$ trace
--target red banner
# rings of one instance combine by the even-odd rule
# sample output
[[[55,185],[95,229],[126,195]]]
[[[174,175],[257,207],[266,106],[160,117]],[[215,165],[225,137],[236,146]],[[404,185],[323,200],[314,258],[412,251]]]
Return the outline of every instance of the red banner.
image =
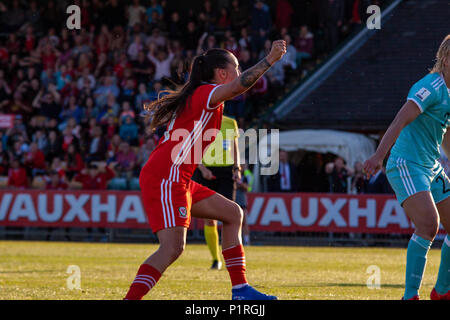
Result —
[[[0,195],[0,225],[7,226],[42,226],[65,227],[96,227],[119,228],[149,228],[141,200],[140,192],[100,191],[49,191],[27,190],[1,190]]]
[[[356,195],[334,194],[276,193],[255,193],[248,194],[249,202],[248,222],[252,230],[268,231],[343,232],[368,233],[410,233],[414,231],[412,224],[393,195]]]
[[[248,222],[252,231],[294,231],[376,233],[412,233],[414,228],[394,196],[374,195],[314,194],[296,193],[249,193]],[[133,228],[149,228],[146,215],[142,205],[140,192],[109,191],[50,191],[28,190],[0,190],[0,226],[82,227]],[[193,219],[191,229],[201,228],[201,221]]]

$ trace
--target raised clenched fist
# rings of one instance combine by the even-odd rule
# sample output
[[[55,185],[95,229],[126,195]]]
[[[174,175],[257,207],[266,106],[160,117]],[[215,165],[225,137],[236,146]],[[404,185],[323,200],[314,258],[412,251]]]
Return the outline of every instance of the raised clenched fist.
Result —
[[[272,64],[278,61],[283,57],[286,52],[286,42],[283,40],[277,40],[272,43],[272,47],[267,59],[270,64]]]

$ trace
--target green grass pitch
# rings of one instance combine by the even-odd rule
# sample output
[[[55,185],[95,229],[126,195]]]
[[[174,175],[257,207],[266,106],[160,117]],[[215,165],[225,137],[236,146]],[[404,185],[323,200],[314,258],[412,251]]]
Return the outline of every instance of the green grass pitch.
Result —
[[[406,249],[378,248],[300,247],[287,247],[252,246],[246,247],[247,265],[247,275],[250,283],[263,292],[273,294],[284,300],[299,299],[315,300],[332,299],[344,300],[355,299],[401,299],[403,292]],[[122,299],[134,277],[141,262],[158,247],[153,244],[118,244],[96,243],[0,241],[0,299]],[[219,271],[209,270],[211,261],[206,245],[188,244],[186,250],[176,263],[169,268],[155,288],[144,299],[179,299],[183,300],[196,299],[230,299],[230,283],[226,269]],[[421,290],[421,299],[428,299],[436,278],[440,260],[440,250],[432,249],[429,253],[426,271]],[[80,269],[81,289],[69,289],[67,285],[68,274],[67,270],[70,265],[77,265]],[[372,265],[379,266],[381,289],[368,289],[367,280],[372,275],[367,273],[367,268]]]

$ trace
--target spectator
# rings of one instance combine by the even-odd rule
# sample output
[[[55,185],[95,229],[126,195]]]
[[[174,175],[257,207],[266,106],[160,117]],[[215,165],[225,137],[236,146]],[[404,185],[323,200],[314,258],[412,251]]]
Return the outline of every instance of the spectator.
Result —
[[[329,192],[336,193],[348,193],[348,177],[353,176],[354,170],[346,166],[343,158],[338,156],[334,161],[327,164],[325,168],[325,171],[328,176],[329,182]]]
[[[138,58],[139,52],[141,52],[142,51],[144,47],[142,43],[141,37],[139,35],[135,35],[134,37],[134,41],[130,45],[127,52],[129,58],[132,62],[137,60]]]
[[[48,177],[46,177],[46,190],[65,190],[68,188],[68,184],[65,182],[65,178],[60,176],[60,174],[56,171],[51,171]]]
[[[0,140],[0,176],[4,176],[8,174],[9,160],[9,156],[6,150],[4,150],[3,143],[2,144]]]
[[[182,42],[185,49],[188,50],[194,51],[196,49],[198,41],[200,37],[199,31],[195,22],[193,21],[189,21],[187,25],[187,31],[183,38]]]
[[[107,123],[102,127],[104,127],[103,130],[106,134],[106,136],[108,139],[108,140],[112,138],[118,131],[118,126],[116,120],[116,119],[113,115],[109,115],[107,118]]]
[[[154,70],[153,65],[148,61],[146,56],[143,50],[139,51],[137,56],[137,60],[133,62],[132,70],[133,72],[136,76],[136,81],[139,83],[145,83],[143,84],[149,83],[152,78],[153,78]]]
[[[46,166],[45,157],[44,153],[40,150],[39,151],[37,143],[33,142],[30,145],[30,150],[25,154],[24,159],[24,165],[31,171],[31,175],[34,176],[38,173],[45,173]]]
[[[281,64],[285,67],[290,68],[288,69],[295,70],[297,67],[296,58],[297,54],[296,49],[292,44],[292,40],[291,35],[287,34],[283,37],[286,43],[287,52],[286,53],[281,60]]]
[[[60,138],[55,130],[51,130],[49,133],[49,137],[47,145],[47,148],[45,149],[46,159],[47,161],[51,161],[55,156],[61,155],[62,151],[62,144]]]
[[[179,59],[173,61],[171,69],[171,81],[173,82],[173,86],[180,86],[187,82],[189,75],[187,71],[185,69],[185,63],[183,60]]]
[[[94,92],[94,96],[96,100],[96,104],[99,105],[104,105],[106,102],[107,97],[111,94],[112,95],[116,98],[119,96],[120,90],[114,83],[114,78],[111,76],[106,76],[104,80],[103,85],[99,86]]]
[[[75,176],[74,180],[81,183],[83,190],[106,190],[108,182],[112,179],[115,175],[114,171],[109,167],[111,166],[105,165],[100,167],[96,164],[92,163],[88,163],[87,169],[83,169],[77,176]]]
[[[13,188],[18,188],[23,189],[28,187],[29,185],[29,181],[25,168],[20,164],[20,160],[17,158],[13,158],[11,161],[11,167],[9,168],[8,175],[8,187]]]
[[[147,38],[146,42],[146,46],[149,47],[152,43],[157,47],[165,47],[167,43],[167,39],[162,35],[161,36],[161,32],[159,28],[155,27],[156,28],[153,28],[151,35]]]
[[[108,151],[107,149],[108,155],[108,163],[116,160],[116,156],[118,151],[119,151],[119,147],[122,141],[119,135],[118,134],[114,134],[108,146]]]
[[[217,25],[218,30],[224,31],[230,28],[231,26],[231,20],[228,12],[226,8],[224,7],[222,7],[220,11],[220,14],[218,18]]]
[[[85,165],[83,159],[83,158],[75,146],[76,145],[71,144],[70,146],[69,144],[67,151],[64,155],[63,159],[66,164],[66,176],[67,176],[69,180],[74,176],[78,174],[84,169]]]
[[[82,76],[78,79],[77,83],[77,87],[81,92],[86,87],[89,91],[95,89],[96,85],[96,79],[90,71],[90,68],[86,67],[88,68],[84,68],[82,72]],[[66,78],[65,83],[70,81],[71,77],[67,77],[69,78]],[[64,85],[60,87],[62,88]]]
[[[285,76],[285,72],[284,67],[281,63],[277,63],[271,68],[265,74],[269,80],[270,84],[273,89],[278,90],[284,86]],[[271,47],[271,43],[270,40],[266,40],[264,45],[264,49],[260,54],[260,59],[265,56],[269,52]]]
[[[280,150],[279,155],[279,170],[275,175],[269,176],[268,183],[268,192],[298,192],[298,183],[297,170],[294,164],[289,161],[289,157],[288,152],[284,150]]]
[[[52,161],[51,163],[50,170],[56,171],[62,177],[64,177],[66,174],[66,163],[61,160],[60,156],[55,156]]]
[[[152,19],[154,11],[159,17],[162,16],[163,16],[163,10],[162,6],[158,4],[158,0],[151,0],[151,4],[150,5],[146,10],[146,16],[149,24],[155,23],[154,22]]]
[[[79,142],[76,136],[73,135],[72,130],[70,127],[66,127],[63,132],[62,141],[62,147],[61,145],[62,150],[64,153],[67,152],[68,149],[70,145],[74,145],[77,149],[79,146]]]
[[[33,136],[33,137],[32,141],[36,143],[39,150],[43,150],[45,152],[47,148],[48,144],[48,140],[43,130],[39,129],[40,130],[37,130]]]
[[[148,138],[145,143],[145,144],[142,145],[137,156],[137,161],[141,169],[144,166],[153,150],[155,149],[156,145],[154,139],[150,138]]]
[[[363,171],[363,164],[359,161],[355,163],[354,168],[354,173],[352,177],[351,192],[357,194],[361,194],[366,193],[367,189],[367,184],[368,182],[366,176]]]
[[[232,29],[236,31],[241,29],[248,24],[248,17],[249,16],[248,9],[245,4],[246,1],[232,0],[231,3],[230,13],[230,17],[231,25]]]
[[[136,83],[135,82],[132,78],[127,76],[126,81],[125,79],[122,83],[121,89],[121,93],[119,97],[119,101],[123,103],[125,102],[134,103],[136,93],[135,92]],[[128,69],[127,72],[129,71]]]
[[[256,0],[251,14],[251,19],[252,41],[252,49],[258,52],[263,48],[266,38],[267,34],[267,30],[270,30],[272,22],[271,20],[270,13],[266,8],[262,0]]]
[[[100,127],[96,126],[93,129],[89,146],[89,150],[88,161],[104,161],[106,157],[107,147],[107,143],[103,135],[102,129]]]
[[[145,83],[140,83],[138,87],[138,93],[136,96],[135,104],[137,108],[139,108],[145,104],[151,101],[151,97],[147,90]]]
[[[47,94],[41,89],[33,102],[33,107],[39,109],[39,114],[47,118],[52,118],[57,119],[61,112],[60,98],[61,98],[60,94],[56,91],[56,87],[54,84],[50,84]]]
[[[123,124],[126,123],[126,118],[129,117],[133,119],[135,118],[135,113],[131,108],[130,104],[128,101],[124,101],[124,102],[122,105],[122,110],[123,110],[120,115],[119,121]]]
[[[289,29],[291,26],[292,16],[294,12],[293,8],[292,7],[288,0],[277,0],[276,5],[276,16],[275,23],[278,30],[285,28]]]
[[[154,43],[150,43],[149,48],[148,58],[155,66],[155,73],[154,80],[158,81],[165,77],[170,77],[170,64],[174,57],[174,55],[170,49],[170,47],[166,47],[169,53],[168,55],[162,50],[158,50],[157,58],[154,56],[156,48]]]
[[[142,20],[146,12],[146,9],[141,5],[139,0],[133,0],[132,5],[128,6],[127,11],[128,23],[128,27],[131,28],[135,26],[137,24],[141,23]]]
[[[303,25],[300,29],[299,34],[296,38],[295,41],[295,47],[297,51],[296,60],[298,66],[300,66],[303,59],[309,59],[311,58],[313,54],[314,38],[313,34],[309,31],[307,26]]]
[[[124,141],[119,145],[119,150],[116,155],[116,160],[117,164],[116,168],[120,173],[121,176],[130,179],[133,175],[133,173],[137,163],[137,157],[135,153],[128,142]]]
[[[242,51],[243,50],[248,50],[249,54],[251,50],[251,38],[246,27],[245,27],[241,29],[240,34],[241,38],[239,40],[239,45]],[[243,68],[244,71],[247,68]],[[240,58],[242,58],[241,56]]]
[[[78,125],[81,121],[83,116],[83,110],[77,104],[77,100],[75,96],[71,96],[69,99],[69,103],[68,104],[63,110],[60,114],[60,118],[63,122],[62,123],[63,126],[66,126],[66,122],[71,118],[75,119],[75,120]]]
[[[367,182],[367,193],[370,194],[394,194],[394,193],[391,186],[387,179],[386,174],[386,172],[385,163],[382,168],[370,178]]]
[[[128,142],[129,144],[133,146],[137,146],[138,144],[138,128],[132,117],[128,115],[124,117],[124,121],[120,127],[119,132],[120,138],[124,141]]]

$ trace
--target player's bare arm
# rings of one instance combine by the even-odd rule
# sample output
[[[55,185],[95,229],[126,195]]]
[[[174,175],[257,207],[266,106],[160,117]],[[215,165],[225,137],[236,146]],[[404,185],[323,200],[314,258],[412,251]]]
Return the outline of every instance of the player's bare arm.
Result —
[[[420,115],[420,110],[414,101],[409,100],[405,103],[396,116],[383,137],[374,155],[370,158],[364,163],[364,170],[369,176],[374,174],[381,168],[383,160],[384,160],[387,154],[396,141],[400,134],[403,128],[405,127]]]
[[[251,88],[271,66],[282,58],[286,52],[286,44],[284,40],[278,40],[273,42],[271,51],[268,56],[263,59],[255,65],[245,71],[233,81],[227,84],[222,85],[215,90],[210,101],[210,106],[214,106],[224,101],[229,100],[236,96],[242,94]]]

